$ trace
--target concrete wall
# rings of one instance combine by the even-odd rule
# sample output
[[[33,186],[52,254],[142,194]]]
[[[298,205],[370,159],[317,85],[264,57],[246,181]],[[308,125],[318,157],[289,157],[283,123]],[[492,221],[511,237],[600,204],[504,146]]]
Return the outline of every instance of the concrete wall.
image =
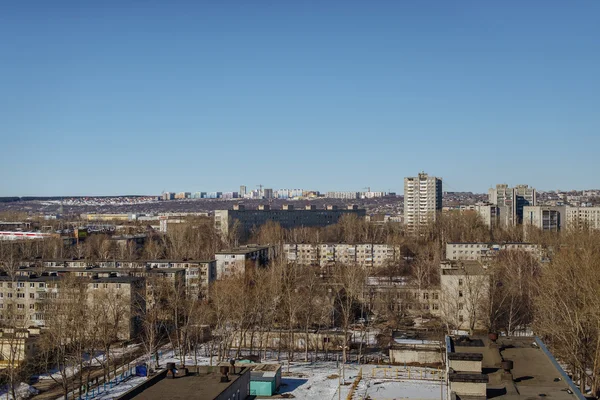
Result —
[[[451,382],[450,387],[451,392],[453,392],[459,395],[483,396],[486,397],[486,391],[487,383],[457,382]]]
[[[438,348],[433,349],[390,349],[389,354],[391,363],[404,364],[425,364],[423,365],[439,364],[443,363],[442,354]]]
[[[449,360],[449,366],[456,371],[463,372],[468,372],[481,373],[482,369],[482,361],[458,360]]]
[[[236,379],[228,388],[213,400],[244,400],[249,396],[250,392],[250,378],[251,376],[249,368],[246,368],[243,374]]]

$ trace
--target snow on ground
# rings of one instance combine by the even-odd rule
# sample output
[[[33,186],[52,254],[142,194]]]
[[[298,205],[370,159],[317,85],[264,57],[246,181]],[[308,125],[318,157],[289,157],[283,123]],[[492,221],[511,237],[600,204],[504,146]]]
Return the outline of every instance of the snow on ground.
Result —
[[[280,394],[290,393],[295,399],[316,400],[333,400],[339,397],[346,398],[351,389],[353,382],[361,370],[363,377],[353,397],[356,400],[365,399],[367,395],[373,400],[386,400],[406,398],[431,399],[440,399],[440,384],[436,370],[427,368],[409,367],[412,379],[408,379],[408,369],[401,366],[345,364],[345,384],[340,385],[341,370],[342,365],[334,361],[302,362],[290,362],[281,359],[282,369],[282,385],[280,389]],[[88,398],[96,400],[108,400],[118,396],[138,385],[144,381],[146,377],[131,377],[99,394]],[[173,362],[180,363],[179,358],[175,357],[174,351],[163,348],[160,355],[160,364],[163,368],[167,362]],[[198,357],[198,365],[209,365],[210,358],[203,355]],[[195,365],[194,358],[187,356],[186,365]],[[213,360],[213,365],[217,363],[216,356]],[[274,359],[263,362],[278,362]],[[427,380],[413,379],[421,377]],[[384,380],[384,376],[390,377]]]
[[[12,394],[9,390],[9,385],[5,385],[0,392],[0,398],[10,400],[23,400],[28,399],[40,392],[32,386],[31,386],[26,383],[22,382],[17,385],[15,391],[16,399],[13,399]]]
[[[49,380],[51,379],[61,381],[63,376],[60,370],[56,369],[54,369],[49,373],[41,374],[37,376],[38,380]],[[71,377],[76,374],[79,370],[79,368],[77,367],[67,367],[64,372],[67,377]]]
[[[377,379],[366,380],[366,387],[359,387],[354,397],[356,399],[365,399],[368,395],[370,399],[377,400],[404,399],[408,398],[415,399],[439,400],[440,398],[444,399],[446,391],[444,386],[439,382],[410,380],[403,380],[397,381]]]

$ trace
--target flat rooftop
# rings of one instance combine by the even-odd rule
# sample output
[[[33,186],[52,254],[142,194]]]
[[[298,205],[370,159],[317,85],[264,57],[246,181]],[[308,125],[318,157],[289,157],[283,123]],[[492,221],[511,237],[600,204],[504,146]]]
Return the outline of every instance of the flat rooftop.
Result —
[[[269,246],[249,246],[247,247],[242,247],[227,249],[220,251],[215,252],[215,254],[245,254],[257,251],[269,249],[271,247]]]
[[[214,399],[240,377],[240,375],[229,373],[230,382],[224,383],[220,382],[221,374],[217,367],[200,367],[200,371],[199,375],[190,375],[173,379],[165,377],[133,398],[137,400],[162,400],[166,399],[177,400],[199,400]],[[236,368],[236,373],[241,370],[242,374],[248,372],[248,368]]]
[[[482,355],[482,374],[488,376],[487,393],[487,398],[510,399],[522,399],[544,397],[555,399],[573,400],[583,398],[579,392],[540,339],[536,337],[500,337],[494,344],[487,337],[465,338],[453,338],[452,341],[453,353],[460,357],[460,353],[468,357],[466,353]],[[513,360],[513,368],[510,373],[505,373],[501,367],[502,360]]]

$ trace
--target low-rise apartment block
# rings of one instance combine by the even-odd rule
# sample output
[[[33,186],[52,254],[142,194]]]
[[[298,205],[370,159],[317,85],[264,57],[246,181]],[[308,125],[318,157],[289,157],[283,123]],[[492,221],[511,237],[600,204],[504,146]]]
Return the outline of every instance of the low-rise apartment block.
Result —
[[[596,229],[600,229],[600,207],[566,207],[566,224],[569,229],[578,229],[583,228]]]
[[[192,293],[204,296],[208,293],[209,285],[217,279],[217,260],[136,260],[132,261],[128,260],[107,260],[103,261],[75,260],[65,260],[35,260],[20,262],[24,266],[34,266],[38,265],[46,269],[59,268],[63,268],[65,273],[73,269],[85,269],[90,270],[77,276],[92,276],[99,273],[113,273],[119,276],[139,276],[144,277],[149,276],[148,271],[155,270],[181,270],[184,275],[186,288]],[[157,276],[156,272],[153,276]]]
[[[47,318],[44,302],[50,299],[59,297],[61,288],[61,277],[57,274],[44,273],[40,275],[34,274],[10,277],[5,275],[0,276],[0,315],[4,320],[8,316],[22,326],[30,326],[45,327]],[[88,301],[94,304],[101,304],[119,307],[119,313],[124,316],[119,323],[118,338],[122,340],[129,340],[137,336],[139,329],[139,315],[145,311],[145,282],[143,278],[110,276],[105,278],[98,277],[93,279],[81,278],[86,290]]]
[[[539,245],[530,243],[476,243],[478,242],[468,243],[446,243],[446,259],[451,260],[483,260],[497,255],[499,251],[506,250],[524,251],[529,253],[535,258],[541,258],[541,249]]]
[[[458,330],[468,331],[486,329],[486,316],[482,306],[488,299],[489,292],[490,278],[485,266],[478,262],[470,261],[463,261],[459,263],[443,263],[440,272],[440,302],[441,314],[447,324]]]
[[[338,263],[341,264],[354,264],[372,268],[382,267],[395,262],[401,258],[400,247],[386,244],[373,244],[369,243],[353,244],[336,243],[320,244],[285,243],[283,251],[287,262],[305,265],[317,265],[322,267]]]
[[[249,245],[220,251],[215,254],[216,260],[217,280],[226,276],[246,272],[246,268],[255,268],[268,265],[269,261],[275,257],[275,246],[253,246]]]

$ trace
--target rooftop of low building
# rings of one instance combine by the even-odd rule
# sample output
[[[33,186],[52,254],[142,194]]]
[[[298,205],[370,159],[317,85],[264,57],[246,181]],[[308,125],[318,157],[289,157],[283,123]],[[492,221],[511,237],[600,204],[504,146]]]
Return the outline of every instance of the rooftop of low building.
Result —
[[[447,338],[447,352],[449,359],[472,360],[482,360],[482,370],[480,374],[471,372],[461,373],[457,371],[449,376],[451,381],[461,381],[461,379],[469,379],[469,375],[477,376],[478,382],[487,379],[487,398],[510,399],[526,399],[544,397],[556,399],[572,400],[584,398],[576,387],[541,340],[536,337],[510,337],[500,336],[495,342],[486,337],[462,337]],[[513,368],[508,372],[502,368],[502,361],[513,361]]]
[[[215,252],[215,254],[245,254],[257,251],[269,249],[271,246],[248,245],[246,246],[242,246],[234,248],[226,249],[219,251]]]
[[[192,372],[186,376],[170,379],[165,377],[132,398],[138,400],[162,400],[166,399],[177,400],[199,400],[214,399],[244,374],[249,372],[249,368],[236,368],[236,373],[229,373],[229,382],[221,382],[221,374],[218,367],[198,367],[198,373]]]

